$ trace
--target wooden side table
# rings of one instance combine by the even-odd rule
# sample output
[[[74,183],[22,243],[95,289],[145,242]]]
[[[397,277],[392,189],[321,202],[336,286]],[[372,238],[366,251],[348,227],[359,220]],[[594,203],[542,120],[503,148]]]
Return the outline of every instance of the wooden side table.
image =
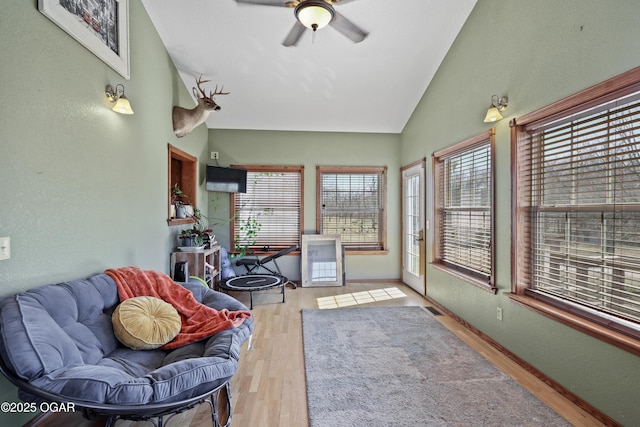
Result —
[[[173,277],[176,262],[187,261],[189,265],[189,272],[190,276],[197,276],[207,283],[210,288],[218,290],[221,277],[221,268],[220,245],[215,245],[211,248],[193,252],[183,251],[175,251],[171,253],[170,260],[170,272],[172,279]],[[213,266],[213,269],[207,267],[207,264]]]

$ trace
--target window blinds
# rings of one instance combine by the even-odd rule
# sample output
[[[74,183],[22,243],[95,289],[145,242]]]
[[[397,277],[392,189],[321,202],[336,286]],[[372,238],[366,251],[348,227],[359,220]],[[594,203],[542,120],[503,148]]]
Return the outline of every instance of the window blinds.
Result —
[[[236,245],[247,246],[256,250],[276,250],[286,248],[295,244],[300,244],[301,228],[302,196],[302,168],[289,168],[285,170],[248,170],[247,177],[247,192],[234,194],[235,219],[233,226]],[[253,223],[257,225],[257,234],[247,233],[247,224]]]
[[[492,218],[493,178],[490,140],[487,139],[443,155],[434,155],[436,162],[436,177],[438,184],[437,192],[438,240],[437,258],[439,262],[489,280],[492,273]]]
[[[526,276],[528,286],[533,292],[634,322],[640,322],[640,90],[635,92],[606,98],[555,117],[526,124],[518,142],[519,210],[525,214],[521,216],[526,233],[522,234],[525,259],[529,260]]]
[[[320,230],[321,234],[339,234],[343,245],[352,249],[383,249],[384,193],[384,169],[380,168],[379,172],[368,173],[346,172],[335,173],[329,172],[320,172]]]

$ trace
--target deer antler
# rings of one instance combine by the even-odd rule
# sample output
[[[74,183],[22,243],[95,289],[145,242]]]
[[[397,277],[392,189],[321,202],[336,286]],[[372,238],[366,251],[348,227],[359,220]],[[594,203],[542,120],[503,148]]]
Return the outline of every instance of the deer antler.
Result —
[[[199,91],[202,95],[203,98],[208,98],[205,92],[201,87],[201,84],[204,83],[210,82],[210,80],[202,80],[202,75],[197,79],[196,84],[197,82],[197,88]],[[195,90],[196,88],[193,88],[195,94]]]
[[[226,95],[230,93],[228,92],[223,92],[224,88],[224,86],[221,87],[220,91],[218,91],[217,84],[214,90],[210,92],[210,96],[211,98],[216,95]]]
[[[208,98],[206,99],[212,100],[215,95],[226,95],[230,93],[228,92],[223,92],[224,88],[224,86],[223,85],[219,92],[218,87],[218,86],[215,87],[214,91],[210,91],[210,95],[208,97],[203,89],[202,90],[201,84],[204,83],[210,82],[212,80],[202,80],[202,74],[196,81],[198,90],[201,94],[203,98]],[[194,86],[193,90],[196,97],[197,97],[196,89]]]

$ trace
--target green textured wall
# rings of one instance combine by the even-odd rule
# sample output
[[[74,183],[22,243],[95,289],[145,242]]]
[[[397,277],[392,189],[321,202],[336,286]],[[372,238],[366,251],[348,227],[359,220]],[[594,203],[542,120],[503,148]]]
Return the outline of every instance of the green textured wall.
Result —
[[[88,276],[108,268],[131,265],[168,272],[169,253],[174,247],[176,227],[167,227],[167,142],[197,156],[207,151],[208,130],[202,125],[186,138],[178,140],[172,133],[171,110],[173,104],[194,105],[140,1],[130,1],[131,80],[127,81],[39,12],[36,0],[4,2],[0,22],[0,236],[11,236],[11,260],[0,261],[0,295],[9,294],[35,286]],[[108,84],[123,83],[136,115],[126,116],[113,113],[104,95],[104,87]],[[17,401],[15,388],[0,379],[0,401]],[[27,416],[0,414],[0,425],[9,426],[25,423]]]
[[[124,79],[37,11],[36,1],[7,2],[0,17],[0,236],[12,236],[12,259],[0,262],[0,294],[8,294],[38,285],[87,276],[109,267],[131,265],[168,271],[168,253],[174,246],[176,229],[166,226],[167,142],[205,160],[209,151],[220,151],[220,163],[305,164],[305,229],[312,231],[315,223],[315,165],[387,165],[389,169],[389,255],[353,256],[346,261],[350,278],[399,278],[399,167],[487,129],[482,120],[492,94],[508,95],[511,103],[504,120],[497,124],[497,284],[501,290],[495,297],[427,266],[428,294],[625,426],[640,421],[639,397],[640,359],[512,304],[504,294],[510,287],[510,210],[509,119],[533,110],[640,64],[640,4],[635,0],[496,1],[480,0],[401,136],[395,135],[340,134],[206,130],[202,125],[186,138],[176,139],[171,130],[171,105],[192,103],[141,3],[131,0],[131,80]],[[111,112],[103,94],[105,84],[124,83],[136,114],[129,117]],[[199,207],[218,207],[222,214],[229,199],[222,195],[220,204],[211,203],[212,194],[201,191]],[[0,379],[0,401],[17,401],[16,388]],[[0,424],[10,426],[23,424],[28,417],[0,414]],[[503,308],[504,322],[494,319],[497,305]]]
[[[482,122],[492,94],[509,95],[509,108],[502,113],[506,118],[496,124],[496,207],[497,219],[496,258],[498,295],[493,295],[461,281],[446,273],[427,266],[427,294],[444,305],[597,408],[625,425],[636,425],[640,420],[640,358],[513,304],[504,293],[510,291],[511,224],[510,139],[508,123],[510,119],[531,111],[640,65],[640,2],[633,0],[604,1],[596,0],[535,1],[517,0],[506,1],[480,0],[473,11],[401,135],[401,163],[405,164],[482,132],[491,126]],[[428,161],[428,201],[433,200],[431,165]],[[496,307],[503,307],[503,322],[496,320]],[[429,232],[427,248],[432,249],[433,233]],[[433,211],[429,209],[428,216],[433,221]]]
[[[224,130],[210,130],[210,151],[218,151],[220,155],[219,164],[226,166],[232,164],[299,165],[305,166],[304,187],[304,225],[305,233],[314,234],[316,225],[316,166],[388,166],[387,190],[388,225],[387,239],[389,251],[383,255],[348,255],[345,261],[347,279],[398,279],[400,275],[400,211],[399,134],[332,133]],[[209,211],[213,217],[229,218],[229,196],[222,193],[211,193],[210,199],[216,197],[216,202],[210,204]],[[299,257],[287,257],[278,263],[286,268],[285,274],[292,279],[300,279]],[[229,247],[229,234],[228,227],[215,229],[219,240],[225,247]]]

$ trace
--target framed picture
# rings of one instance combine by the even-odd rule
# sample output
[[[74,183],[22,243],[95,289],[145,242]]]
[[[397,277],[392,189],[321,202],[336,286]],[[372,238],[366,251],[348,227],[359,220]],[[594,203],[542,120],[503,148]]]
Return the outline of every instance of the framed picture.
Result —
[[[127,79],[130,79],[129,50],[129,0],[38,0],[38,7],[41,12],[98,57]]]
[[[303,287],[326,286],[344,286],[345,282],[344,271],[343,267],[344,263],[344,253],[340,235],[302,235],[301,256],[301,283]]]

